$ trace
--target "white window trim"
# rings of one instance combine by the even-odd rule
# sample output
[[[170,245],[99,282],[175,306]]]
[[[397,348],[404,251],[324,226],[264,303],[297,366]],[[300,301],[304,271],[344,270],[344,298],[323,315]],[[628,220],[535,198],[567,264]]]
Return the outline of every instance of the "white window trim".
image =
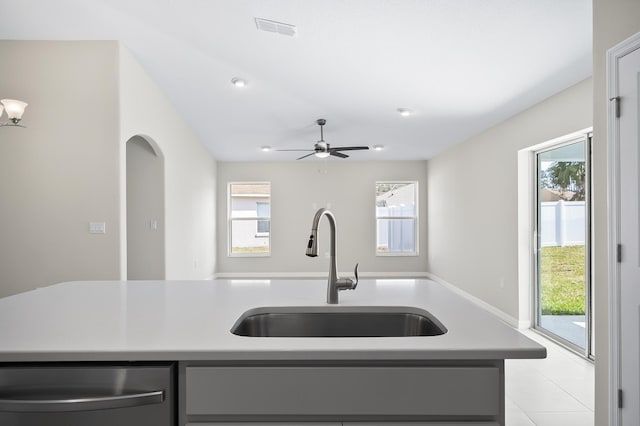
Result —
[[[254,217],[248,217],[232,218],[231,191],[231,185],[269,185],[271,191],[271,182],[269,181],[233,181],[227,183],[227,256],[230,257],[248,258],[257,257],[270,257],[272,252],[271,239],[271,216],[267,217],[260,216]],[[235,221],[261,221],[259,220],[269,221],[269,233],[260,233],[256,232],[254,236],[261,238],[268,238],[269,240],[268,244],[269,250],[263,253],[232,253],[232,223]],[[261,194],[259,195],[265,198],[269,198],[269,204],[271,204],[271,192],[268,194]],[[243,194],[238,197],[250,197],[258,194]]]
[[[270,215],[269,213],[269,217],[267,220],[266,216],[258,216],[256,220],[257,220],[256,225],[256,230],[255,237],[259,237],[261,238],[270,236],[271,221],[270,220]],[[268,221],[269,226],[269,230],[266,232],[262,232],[257,229],[259,229],[260,221]],[[256,212],[260,212],[260,206],[263,205],[268,205],[269,207],[269,212],[271,211],[270,206],[270,200],[268,203],[262,202],[256,202]],[[267,198],[269,197],[264,197]]]
[[[419,203],[419,182],[412,180],[392,180],[390,181],[376,181],[374,190],[377,191],[377,186],[380,184],[414,184],[414,200],[416,208],[416,214],[413,216],[378,216],[376,211],[374,208],[375,221],[375,246],[374,250],[377,257],[415,257],[419,256],[419,216],[420,212]],[[412,252],[382,252],[378,251],[378,219],[412,219],[415,221],[414,232],[415,250]]]

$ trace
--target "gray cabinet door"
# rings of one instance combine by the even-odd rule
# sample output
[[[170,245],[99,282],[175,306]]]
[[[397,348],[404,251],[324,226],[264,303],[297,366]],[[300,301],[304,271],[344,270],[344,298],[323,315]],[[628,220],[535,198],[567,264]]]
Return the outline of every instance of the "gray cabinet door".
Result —
[[[420,417],[447,416],[462,417],[500,418],[502,407],[500,399],[503,394],[499,367],[484,366],[480,367],[186,367],[186,415],[192,416],[357,416],[362,418],[373,416]]]

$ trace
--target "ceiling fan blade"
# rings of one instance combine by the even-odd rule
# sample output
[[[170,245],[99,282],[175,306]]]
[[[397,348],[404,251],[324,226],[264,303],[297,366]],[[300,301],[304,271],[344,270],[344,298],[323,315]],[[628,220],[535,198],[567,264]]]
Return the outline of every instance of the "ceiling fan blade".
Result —
[[[296,159],[296,160],[300,160],[315,154],[315,152],[311,152],[311,153],[305,155]]]
[[[341,158],[348,158],[349,156],[340,152],[336,151],[332,149],[331,151],[330,149],[330,154],[331,156],[335,156]]]
[[[369,147],[367,146],[351,146],[349,147],[331,147],[330,150],[333,151],[337,151],[356,150],[369,150]]]
[[[320,157],[333,156],[340,158],[347,158],[350,156],[339,151],[365,150],[369,150],[369,146],[359,146],[337,147],[331,147],[330,144],[324,141],[323,132],[323,127],[326,123],[326,119],[319,119],[315,121],[320,127],[320,140],[314,144],[314,150],[286,149],[279,149],[275,151],[294,151],[311,152],[296,159],[299,160],[303,159],[315,154]]]

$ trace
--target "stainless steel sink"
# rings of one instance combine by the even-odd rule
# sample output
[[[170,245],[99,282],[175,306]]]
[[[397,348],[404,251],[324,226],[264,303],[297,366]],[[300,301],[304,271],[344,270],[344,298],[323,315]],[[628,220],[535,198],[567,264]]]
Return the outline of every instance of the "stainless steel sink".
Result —
[[[388,306],[359,307],[330,306],[326,307],[262,307],[247,311],[237,320],[231,330],[234,335],[254,337],[387,337],[432,336],[442,335],[447,332],[447,328],[428,312],[414,307]]]

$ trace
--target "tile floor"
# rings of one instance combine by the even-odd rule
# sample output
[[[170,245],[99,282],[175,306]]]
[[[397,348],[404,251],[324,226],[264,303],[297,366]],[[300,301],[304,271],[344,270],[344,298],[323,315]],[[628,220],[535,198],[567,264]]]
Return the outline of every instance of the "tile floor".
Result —
[[[574,354],[534,332],[526,330],[522,333],[547,347],[547,358],[542,360],[505,360],[506,426],[594,426],[594,367],[592,363]]]

